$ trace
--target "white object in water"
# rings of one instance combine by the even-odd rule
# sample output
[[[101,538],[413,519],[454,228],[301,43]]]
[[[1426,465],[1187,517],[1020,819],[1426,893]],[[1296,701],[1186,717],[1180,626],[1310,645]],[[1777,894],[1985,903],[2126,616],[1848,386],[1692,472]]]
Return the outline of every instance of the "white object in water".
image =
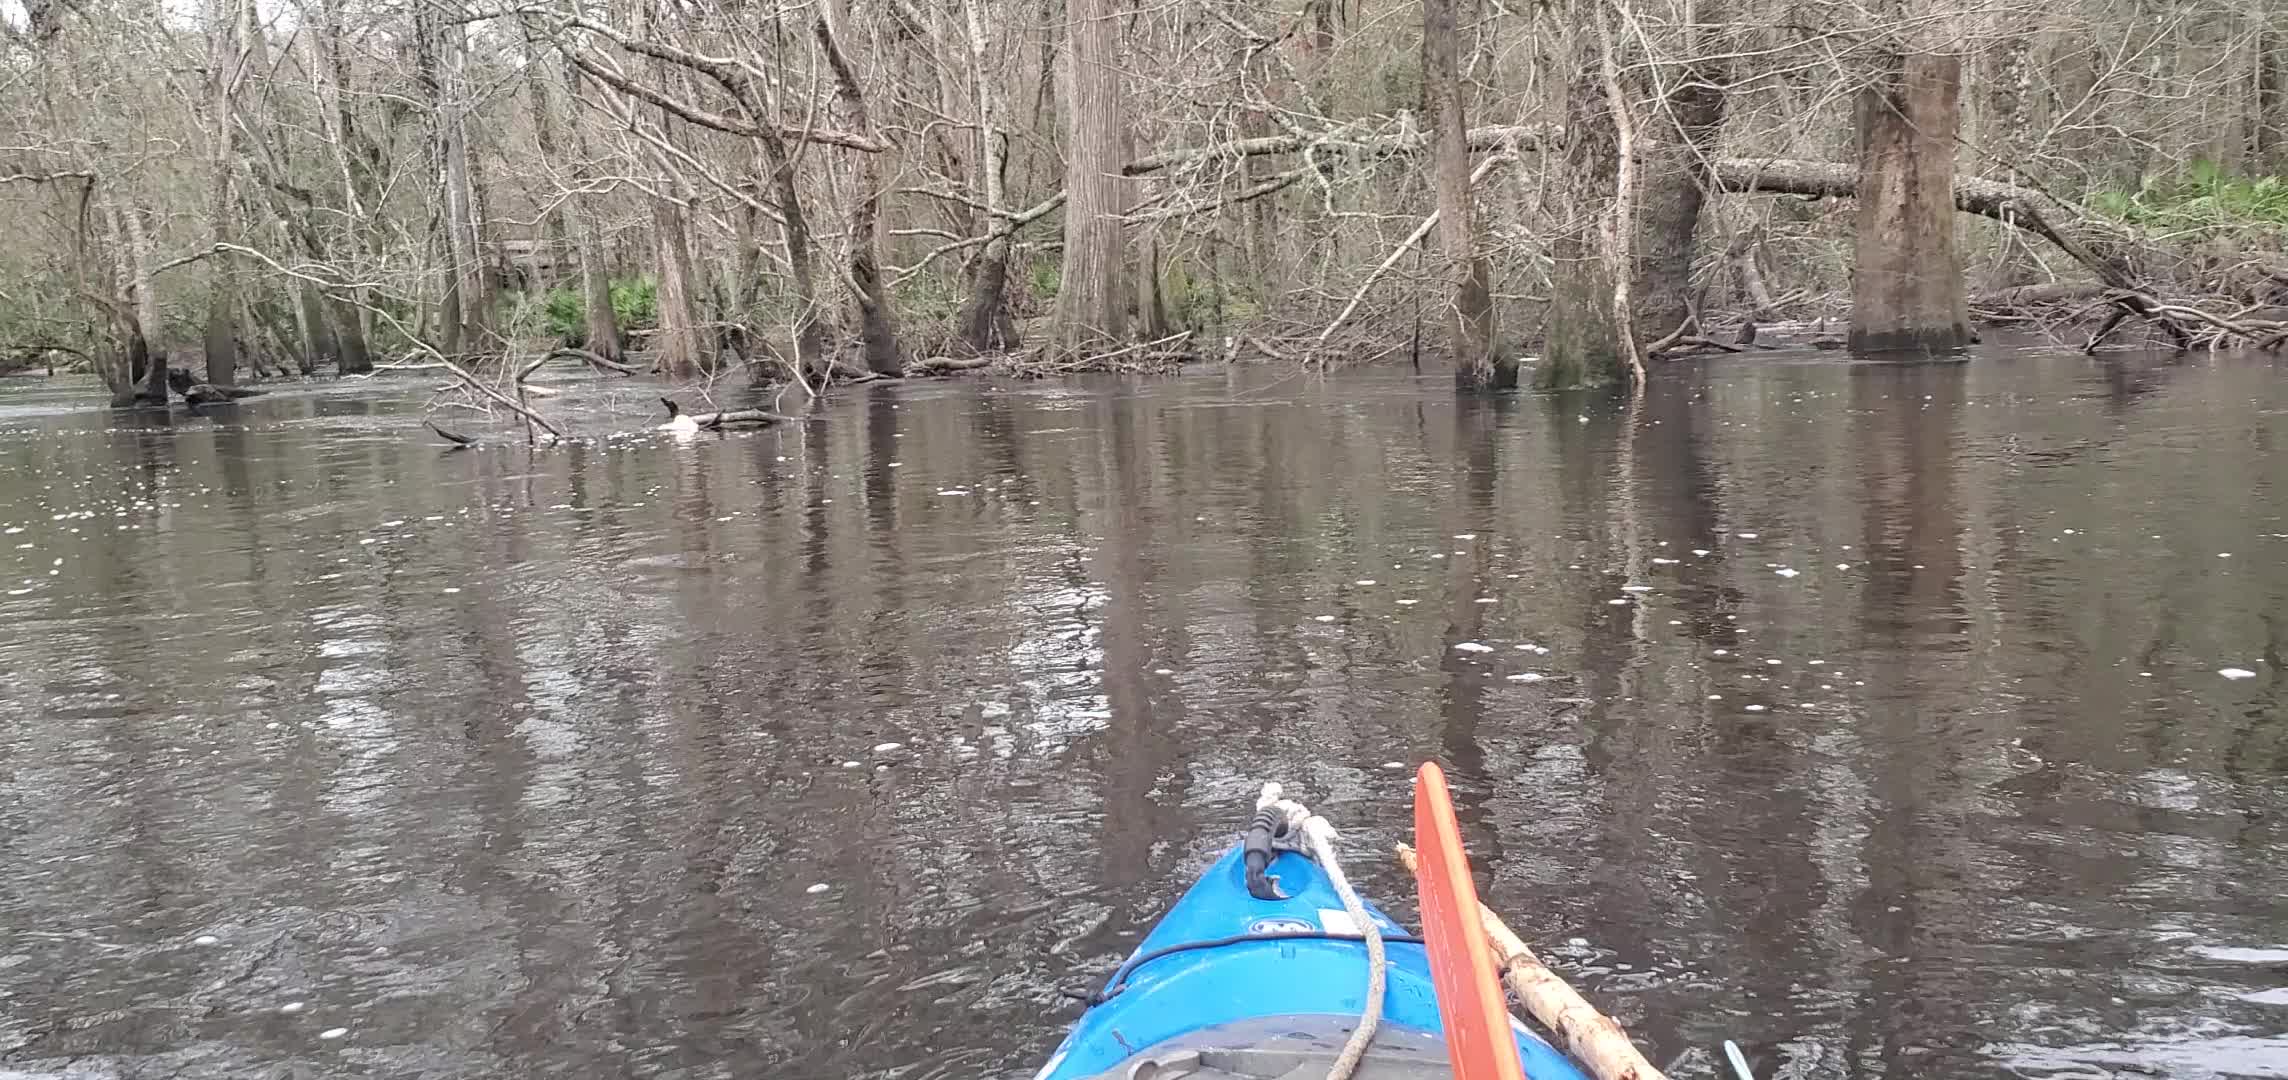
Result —
[[[873,752],[878,753],[886,753],[898,750],[903,747],[903,743],[896,741],[885,741],[874,746]]]
[[[1800,571],[1785,566],[1774,571],[1776,575],[1786,578],[1792,578],[1798,576]]]
[[[349,1030],[345,1027],[338,1027],[322,1031],[318,1037],[322,1040],[337,1040],[346,1036]]]
[[[1507,676],[1508,681],[1525,682],[1535,682],[1542,681],[1545,677],[1539,673],[1531,672],[1521,672]]]
[[[219,938],[213,935],[200,935],[194,939],[193,944],[201,946],[211,946],[219,944]]]
[[[286,1003],[280,1007],[278,1011],[283,1014],[292,1015],[301,1012],[305,1007],[305,1003],[298,1001]]]
[[[806,892],[813,895],[825,893],[830,890],[831,886],[824,882],[814,884],[808,887]]]
[[[2253,678],[2256,674],[2253,670],[2235,667],[2227,667],[2219,670],[2218,674],[2225,678],[2235,680]]]
[[[1473,653],[1484,653],[1493,651],[1492,647],[1475,641],[1467,641],[1456,644],[1453,648],[1457,651]]]

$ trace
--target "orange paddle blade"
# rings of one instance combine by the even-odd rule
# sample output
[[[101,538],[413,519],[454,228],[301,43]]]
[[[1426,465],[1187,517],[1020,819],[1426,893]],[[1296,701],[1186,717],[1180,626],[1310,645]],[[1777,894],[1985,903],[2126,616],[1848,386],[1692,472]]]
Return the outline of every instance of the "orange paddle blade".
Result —
[[[1457,1080],[1523,1080],[1520,1059],[1510,1028],[1510,1019],[1485,938],[1479,907],[1445,778],[1436,763],[1425,762],[1418,771],[1414,810],[1418,861],[1417,880],[1426,946],[1452,1067]]]

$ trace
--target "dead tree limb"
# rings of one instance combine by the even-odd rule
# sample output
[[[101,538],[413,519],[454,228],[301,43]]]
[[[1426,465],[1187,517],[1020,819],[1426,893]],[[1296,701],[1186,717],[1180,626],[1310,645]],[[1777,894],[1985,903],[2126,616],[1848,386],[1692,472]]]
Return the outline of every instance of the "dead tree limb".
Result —
[[[966,357],[935,356],[916,359],[907,363],[903,373],[908,377],[947,374],[982,369],[990,366],[995,361],[992,356],[981,355]]]
[[[2038,234],[2081,264],[2115,292],[2108,299],[2163,328],[2181,348],[2192,342],[2182,319],[2164,313],[2148,294],[2131,257],[2140,244],[2133,230],[2036,190],[1996,181],[1958,175],[1953,185],[1956,208]],[[1731,192],[1789,194],[1813,197],[1852,197],[1856,191],[1857,167],[1849,164],[1789,159],[1749,160],[1736,159],[1717,162],[1713,173],[1720,187]]]
[[[477,439],[445,429],[430,420],[425,419],[423,423],[426,428],[452,445],[449,449],[465,449],[476,445]]]
[[[1123,175],[1139,176],[1199,163],[1298,152],[1313,148],[1355,149],[1375,154],[1394,155],[1426,152],[1430,141],[1427,131],[1407,131],[1396,134],[1378,134],[1367,121],[1356,121],[1309,134],[1287,134],[1238,139],[1202,146],[1168,150],[1131,161],[1123,167]],[[1551,134],[1547,125],[1508,125],[1471,128],[1468,134],[1471,150],[1535,149]],[[1378,118],[1378,122],[1395,128],[1399,124]]]
[[[728,425],[749,424],[764,426],[780,423],[796,422],[798,418],[759,409],[742,409],[703,413],[684,414],[678,402],[663,396],[659,399],[667,409],[671,425],[679,419],[688,419],[700,429],[718,430]]]

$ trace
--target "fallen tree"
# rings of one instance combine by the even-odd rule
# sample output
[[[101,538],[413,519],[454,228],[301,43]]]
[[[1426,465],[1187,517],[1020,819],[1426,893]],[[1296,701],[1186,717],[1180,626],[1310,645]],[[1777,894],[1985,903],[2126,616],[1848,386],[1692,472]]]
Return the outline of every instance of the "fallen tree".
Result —
[[[2110,332],[2131,316],[2143,318],[2165,331],[2179,347],[2215,347],[2238,339],[2265,349],[2278,349],[2288,338],[2288,322],[2214,314],[2190,303],[2165,299],[2151,282],[2147,266],[2161,248],[2134,228],[2037,189],[1973,177],[1956,176],[1953,191],[1956,209],[2029,231],[2049,242],[2092,273],[2102,287],[2096,292],[2116,309],[2083,350],[2093,352]],[[1732,193],[1793,195],[1814,198],[1850,198],[1856,194],[1857,168],[1850,164],[1788,159],[1718,161],[1712,175],[1721,189]]]
[[[1969,176],[1955,176],[1953,208],[2039,235],[2099,279],[2093,294],[2114,305],[2114,311],[2082,350],[2092,353],[2116,327],[2133,316],[2159,327],[2180,348],[2216,348],[2236,341],[2273,351],[2288,341],[2288,323],[2270,318],[2247,318],[2247,312],[2224,316],[2182,300],[2169,300],[2152,282],[2150,266],[2161,247],[2132,227],[2038,189]],[[1719,188],[1741,194],[1796,194],[1813,199],[1850,199],[1858,187],[1858,168],[1838,162],[1776,158],[1772,160],[1720,160],[1713,171]],[[2061,297],[2083,294],[2072,286],[2058,286]]]

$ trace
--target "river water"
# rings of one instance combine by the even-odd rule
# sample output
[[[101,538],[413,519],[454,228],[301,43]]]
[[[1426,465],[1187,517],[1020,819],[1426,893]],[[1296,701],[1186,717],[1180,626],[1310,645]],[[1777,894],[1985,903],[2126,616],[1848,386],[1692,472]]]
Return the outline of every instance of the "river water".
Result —
[[[1722,1039],[1738,1040],[1766,1077],[2288,1077],[2288,378],[2265,358],[2108,359],[1992,347],[1968,365],[1880,365],[1781,355],[1668,369],[1642,401],[1456,402],[1443,376],[1240,371],[1142,382],[943,382],[847,392],[810,422],[744,435],[669,436],[648,386],[576,382],[552,402],[582,440],[538,453],[498,426],[477,450],[443,454],[417,427],[429,386],[411,379],[284,391],[219,416],[152,421],[90,408],[87,387],[22,382],[0,396],[0,1077],[979,1077],[1029,1073],[1074,1014],[1059,988],[1093,986],[1241,825],[1258,783],[1274,777],[1338,822],[1365,892],[1411,918],[1405,879],[1377,853],[1407,834],[1407,765],[1446,763],[1487,899],[1683,1076],[1711,1076]]]

